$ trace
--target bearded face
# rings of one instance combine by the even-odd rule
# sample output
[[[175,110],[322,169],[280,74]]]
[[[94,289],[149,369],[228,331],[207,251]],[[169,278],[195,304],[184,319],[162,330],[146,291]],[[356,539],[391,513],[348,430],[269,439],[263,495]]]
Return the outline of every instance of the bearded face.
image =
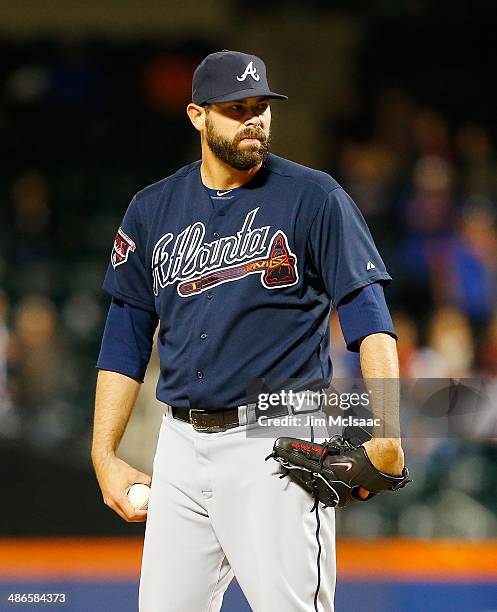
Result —
[[[215,127],[212,119],[209,113],[207,113],[205,126],[206,127],[205,135],[208,146],[217,158],[232,167],[238,170],[248,170],[264,162],[267,158],[269,152],[270,136],[270,131],[267,135],[262,128],[255,126],[242,127],[238,133],[231,139],[222,135]]]

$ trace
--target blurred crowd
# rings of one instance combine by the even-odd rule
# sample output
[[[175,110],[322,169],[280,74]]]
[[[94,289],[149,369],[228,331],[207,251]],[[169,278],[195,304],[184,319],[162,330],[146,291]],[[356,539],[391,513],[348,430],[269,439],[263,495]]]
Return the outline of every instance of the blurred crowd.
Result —
[[[497,205],[497,160],[490,132],[485,126],[471,123],[450,127],[448,120],[438,111],[421,107],[404,92],[381,91],[370,124],[371,137],[358,141],[342,141],[335,156],[338,174],[366,217],[394,279],[387,292],[399,337],[399,354],[403,377],[467,377],[476,374],[493,377],[497,372]]]
[[[398,338],[398,350],[402,379],[472,379],[482,377],[488,395],[486,420],[474,413],[469,436],[440,438],[408,435],[405,441],[406,455],[415,483],[403,491],[403,498],[383,497],[369,507],[358,506],[337,515],[341,535],[370,537],[395,533],[406,536],[435,537],[495,537],[497,530],[496,504],[497,500],[497,409],[495,380],[497,373],[497,158],[489,127],[471,122],[454,125],[439,110],[423,107],[403,91],[379,91],[378,102],[372,114],[369,137],[356,141],[338,139],[334,160],[342,181],[367,218],[394,280],[386,291]],[[358,359],[345,350],[338,323],[336,316],[332,321],[337,376],[359,375]],[[348,133],[347,124],[350,118],[345,114],[333,123],[340,133]]]
[[[20,439],[38,449],[88,444],[90,429],[96,358],[109,300],[100,289],[117,225],[133,192],[196,158],[195,139],[183,115],[184,102],[188,98],[192,68],[205,50],[197,41],[188,57],[177,51],[159,52],[149,45],[127,49],[94,47],[90,54],[43,45],[13,49],[0,69],[0,145],[8,155],[0,187],[0,437]],[[439,109],[426,107],[404,91],[385,88],[376,93],[360,137],[352,139],[348,125],[357,118],[347,103],[330,118],[328,157],[320,166],[340,181],[362,209],[394,281],[386,290],[397,332],[402,378],[497,378],[497,161],[495,145],[488,126],[471,122],[452,123]],[[416,471],[416,485],[406,489],[412,504],[390,500],[345,512],[339,528],[347,535],[405,534],[418,535],[497,535],[497,519],[491,505],[495,503],[497,448],[490,442],[418,440],[408,441],[408,451]],[[357,357],[344,350],[336,317],[332,322],[333,355],[336,376],[355,376],[358,372]],[[368,521],[356,520],[360,512],[367,512]],[[477,512],[479,521],[463,521]]]

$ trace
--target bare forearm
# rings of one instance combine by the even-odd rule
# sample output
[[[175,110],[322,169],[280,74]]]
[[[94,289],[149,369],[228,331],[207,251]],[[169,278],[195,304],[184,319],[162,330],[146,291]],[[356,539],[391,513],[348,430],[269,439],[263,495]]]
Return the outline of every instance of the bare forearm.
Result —
[[[94,424],[92,452],[92,457],[94,464],[103,461],[110,455],[114,455],[122,438],[135,403],[141,386],[138,381],[118,373],[100,370],[98,375],[96,389]]]
[[[399,383],[399,367],[395,340],[389,334],[377,333],[364,338],[360,346],[360,358],[363,377],[371,394],[371,401],[373,417],[382,423],[373,429],[373,436],[385,438],[400,438],[399,411],[399,398],[400,394]]]
[[[135,469],[116,456],[116,452],[123,435],[140,389],[140,383],[132,378],[113,372],[101,370],[98,375],[96,392],[92,458],[95,471],[105,504],[111,508],[126,521],[139,522],[146,520],[147,512],[133,509],[126,494],[129,487],[136,482],[150,485],[151,480],[150,476]]]

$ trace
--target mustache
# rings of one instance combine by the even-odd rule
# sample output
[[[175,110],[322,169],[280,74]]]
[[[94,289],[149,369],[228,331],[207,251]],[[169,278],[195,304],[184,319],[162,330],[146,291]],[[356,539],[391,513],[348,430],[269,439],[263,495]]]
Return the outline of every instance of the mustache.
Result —
[[[267,137],[262,129],[252,128],[254,129],[248,129],[243,132],[237,137],[237,141],[240,142],[245,138],[256,138],[263,142],[267,141]]]

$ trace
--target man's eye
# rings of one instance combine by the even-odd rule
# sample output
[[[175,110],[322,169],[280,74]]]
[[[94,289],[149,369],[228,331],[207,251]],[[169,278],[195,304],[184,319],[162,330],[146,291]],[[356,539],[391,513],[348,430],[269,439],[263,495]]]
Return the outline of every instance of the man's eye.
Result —
[[[241,105],[232,105],[230,108],[234,111],[240,111],[242,109]]]
[[[268,105],[266,104],[260,104],[262,105],[258,105],[258,112],[261,114],[265,112],[268,107]]]

